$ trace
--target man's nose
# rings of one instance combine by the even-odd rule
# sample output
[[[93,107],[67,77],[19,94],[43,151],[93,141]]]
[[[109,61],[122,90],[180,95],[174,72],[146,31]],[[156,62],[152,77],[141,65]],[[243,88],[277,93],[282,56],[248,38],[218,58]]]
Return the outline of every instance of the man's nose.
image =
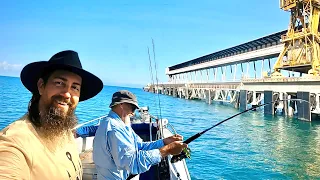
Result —
[[[71,98],[70,89],[71,88],[68,87],[64,88],[62,92],[61,91],[60,95],[67,99],[70,99]]]

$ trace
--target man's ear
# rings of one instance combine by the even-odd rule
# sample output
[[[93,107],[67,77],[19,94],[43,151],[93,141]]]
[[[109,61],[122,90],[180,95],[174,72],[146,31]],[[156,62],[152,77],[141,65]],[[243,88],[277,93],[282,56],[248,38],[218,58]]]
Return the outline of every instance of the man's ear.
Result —
[[[41,78],[40,78],[37,83],[38,91],[40,95],[42,95],[44,91],[45,86],[44,83],[43,79]]]

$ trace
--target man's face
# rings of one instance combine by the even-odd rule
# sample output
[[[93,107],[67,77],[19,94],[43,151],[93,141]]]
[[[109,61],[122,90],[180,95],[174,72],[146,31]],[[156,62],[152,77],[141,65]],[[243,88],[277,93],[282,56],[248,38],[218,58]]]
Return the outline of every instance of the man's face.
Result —
[[[71,72],[63,70],[55,70],[48,79],[47,83],[45,85],[42,79],[39,80],[38,85],[39,92],[41,96],[40,100],[42,105],[48,107],[52,106],[58,108],[61,113],[66,115],[71,109],[75,109],[79,101],[81,85],[82,80],[80,76]]]
[[[124,113],[128,115],[134,115],[134,112],[136,108],[135,107],[135,106],[129,103],[124,103],[122,104]]]
[[[122,105],[121,103],[122,109],[122,115],[123,113],[122,117],[126,124],[130,123],[130,117],[134,116],[134,112],[136,108],[132,104],[128,103],[123,103]]]
[[[52,73],[48,79],[46,85],[43,80],[44,79],[39,79],[38,84],[37,83],[40,96],[39,105],[40,118],[41,126],[45,135],[50,138],[55,136],[61,133],[71,129],[76,125],[77,121],[75,114],[75,109],[79,101],[80,92],[82,80],[80,76],[71,72],[63,70],[57,70]]]

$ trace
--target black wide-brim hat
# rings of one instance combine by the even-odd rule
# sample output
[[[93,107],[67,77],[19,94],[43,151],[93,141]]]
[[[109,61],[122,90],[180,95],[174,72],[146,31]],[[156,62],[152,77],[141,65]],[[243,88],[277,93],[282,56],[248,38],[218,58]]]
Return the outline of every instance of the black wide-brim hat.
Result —
[[[38,92],[37,82],[46,72],[52,72],[55,70],[66,70],[74,73],[80,76],[82,79],[80,94],[79,101],[83,101],[91,98],[98,94],[103,88],[103,83],[98,77],[87,71],[83,69],[77,52],[69,50],[59,52],[51,57],[48,61],[44,61],[34,62],[27,65],[22,69],[20,76],[21,80],[23,84],[31,93]]]

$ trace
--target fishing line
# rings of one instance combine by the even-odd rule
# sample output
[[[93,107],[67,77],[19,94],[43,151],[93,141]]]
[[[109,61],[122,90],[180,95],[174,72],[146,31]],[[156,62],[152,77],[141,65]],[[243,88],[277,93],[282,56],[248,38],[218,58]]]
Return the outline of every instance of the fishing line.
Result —
[[[249,111],[254,110],[260,107],[263,107],[267,105],[281,101],[296,101],[302,103],[300,102],[305,102],[309,104],[310,104],[310,102],[306,100],[300,99],[281,99],[283,100],[278,99],[278,100],[273,101],[252,107],[248,109],[236,114],[221,121],[206,129],[192,136],[183,142],[183,143],[188,144],[198,138],[205,133],[217,126],[235,117],[245,113]],[[178,155],[176,155],[172,156],[171,161],[171,163],[174,163],[183,159],[190,156],[190,150],[184,149],[184,151]]]

